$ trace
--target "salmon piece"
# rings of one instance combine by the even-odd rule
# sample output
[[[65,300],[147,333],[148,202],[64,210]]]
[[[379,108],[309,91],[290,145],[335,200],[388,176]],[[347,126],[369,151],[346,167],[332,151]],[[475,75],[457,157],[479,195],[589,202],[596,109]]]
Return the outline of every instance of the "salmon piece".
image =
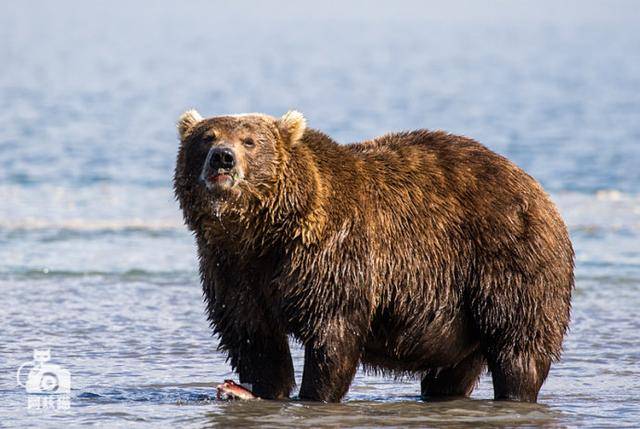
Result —
[[[232,380],[223,380],[225,381],[217,386],[217,393],[216,398],[219,400],[239,400],[260,399],[249,390],[236,383]]]

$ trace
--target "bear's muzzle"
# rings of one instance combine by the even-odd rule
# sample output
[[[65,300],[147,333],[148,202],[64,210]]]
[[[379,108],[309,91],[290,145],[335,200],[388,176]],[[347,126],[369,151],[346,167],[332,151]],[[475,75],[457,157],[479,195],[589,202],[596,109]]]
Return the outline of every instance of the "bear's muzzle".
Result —
[[[218,146],[210,149],[205,160],[200,177],[200,179],[209,190],[227,190],[233,187],[239,175],[236,166],[236,156],[234,152],[231,148]]]

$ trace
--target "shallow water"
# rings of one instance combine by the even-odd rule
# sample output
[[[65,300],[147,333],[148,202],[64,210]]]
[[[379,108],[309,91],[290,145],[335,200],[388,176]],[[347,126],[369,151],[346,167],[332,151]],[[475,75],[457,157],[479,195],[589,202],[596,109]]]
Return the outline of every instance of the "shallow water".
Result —
[[[2,296],[0,366],[0,426],[67,425],[207,427],[211,426],[396,427],[633,426],[640,425],[640,194],[640,37],[637,18],[610,21],[599,16],[588,1],[581,14],[526,20],[474,18],[464,22],[420,9],[427,21],[384,21],[378,16],[348,21],[327,18],[284,20],[277,10],[267,11],[271,19],[245,21],[200,2],[190,8],[155,3],[127,5],[110,2],[110,7],[74,2],[7,4],[0,6],[0,226],[0,292]],[[484,377],[470,400],[428,403],[418,401],[419,382],[387,379],[359,372],[344,403],[337,405],[262,401],[223,404],[213,401],[215,383],[234,376],[217,349],[204,316],[193,239],[183,226],[170,186],[177,144],[174,123],[180,112],[195,105],[205,115],[258,110],[277,115],[293,107],[304,112],[311,126],[322,129],[344,143],[395,130],[428,127],[472,136],[521,165],[549,190],[570,227],[577,258],[573,320],[562,361],[553,367],[536,405],[493,402],[489,377]],[[52,347],[53,360],[73,374],[69,406],[27,395],[14,381],[17,367],[31,358],[33,348]],[[301,347],[293,345],[298,384],[302,365]]]

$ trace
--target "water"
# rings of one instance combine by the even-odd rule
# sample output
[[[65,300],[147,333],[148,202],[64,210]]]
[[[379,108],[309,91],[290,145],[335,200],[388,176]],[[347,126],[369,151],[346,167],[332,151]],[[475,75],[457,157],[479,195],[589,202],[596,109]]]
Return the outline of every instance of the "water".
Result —
[[[416,2],[400,9],[373,10],[361,17],[359,8],[344,6],[346,19],[332,19],[331,5],[310,17],[301,8],[289,10],[279,1],[271,8],[254,4],[228,11],[214,4],[62,2],[4,2],[0,8],[0,309],[0,426],[66,425],[210,427],[221,426],[369,427],[640,426],[640,207],[640,21],[624,1],[607,8],[586,1],[565,10],[546,3],[521,15],[503,5],[494,14],[468,2],[461,13]],[[485,375],[471,400],[425,403],[418,400],[419,384],[416,380],[394,380],[358,373],[345,402],[335,405],[283,402],[216,403],[212,386],[233,375],[217,349],[204,316],[193,239],[183,226],[170,186],[177,144],[174,122],[181,112],[195,106],[205,115],[256,110],[278,115],[293,107],[304,112],[309,123],[346,143],[386,132],[427,126],[473,136],[521,165],[550,191],[569,225],[577,256],[573,319],[562,362],[554,366],[537,405],[493,403],[490,380]],[[52,347],[53,361],[72,371],[70,409],[38,409],[15,383],[15,370],[39,347]],[[298,384],[301,376],[302,351],[293,345]]]

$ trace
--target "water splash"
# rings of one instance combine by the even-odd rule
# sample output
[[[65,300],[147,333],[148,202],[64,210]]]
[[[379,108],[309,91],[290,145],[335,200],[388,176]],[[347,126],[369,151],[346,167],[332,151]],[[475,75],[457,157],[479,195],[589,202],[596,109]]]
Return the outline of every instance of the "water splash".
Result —
[[[221,208],[222,204],[226,202],[226,200],[222,199],[218,200],[213,201],[213,212],[216,219],[217,219],[221,226],[224,232],[228,234],[229,232],[225,226],[223,220],[223,215],[222,210]]]
[[[219,201],[214,201],[213,205],[214,213],[215,217],[221,222],[222,222],[221,217],[221,202]]]

